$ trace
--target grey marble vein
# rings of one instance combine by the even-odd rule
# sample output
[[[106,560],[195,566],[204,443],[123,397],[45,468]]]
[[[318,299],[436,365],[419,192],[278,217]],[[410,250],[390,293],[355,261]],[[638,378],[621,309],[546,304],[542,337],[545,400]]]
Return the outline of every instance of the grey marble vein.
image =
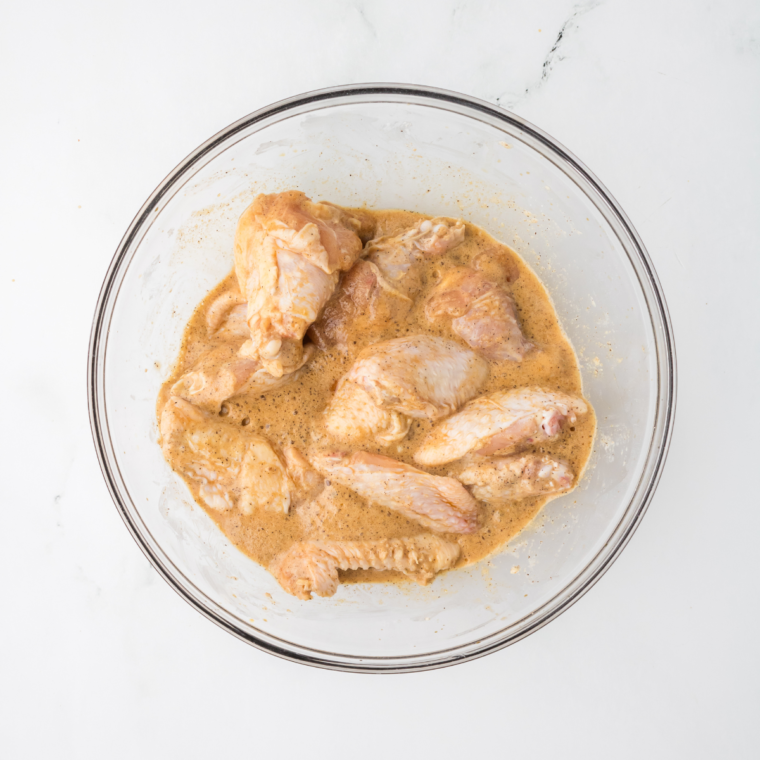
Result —
[[[497,104],[509,109],[513,109],[542,88],[547,81],[556,64],[564,60],[566,56],[563,52],[563,48],[568,38],[578,30],[579,24],[579,19],[586,15],[601,5],[604,0],[587,0],[587,2],[579,3],[574,6],[570,15],[561,26],[556,37],[541,66],[540,73],[537,78],[525,88],[523,92],[515,96],[503,95],[496,98]]]

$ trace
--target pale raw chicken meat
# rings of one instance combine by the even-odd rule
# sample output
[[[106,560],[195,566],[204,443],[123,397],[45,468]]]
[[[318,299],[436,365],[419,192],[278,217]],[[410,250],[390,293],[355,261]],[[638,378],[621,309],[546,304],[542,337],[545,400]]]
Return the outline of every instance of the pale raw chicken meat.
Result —
[[[407,435],[411,422],[410,418],[395,411],[378,407],[364,389],[350,381],[342,380],[339,384],[325,414],[325,429],[328,435],[335,440],[345,443],[356,443],[367,437],[371,437],[380,444],[387,445],[400,441]]]
[[[377,343],[364,349],[345,377],[346,382],[352,382],[365,390],[378,407],[399,412],[413,418],[439,419],[453,412],[478,392],[486,381],[489,371],[487,363],[472,351],[449,339],[424,335],[415,335]]]
[[[310,325],[317,320],[337,285],[340,272],[349,270],[362,253],[362,242],[359,235],[363,230],[363,220],[332,204],[314,203],[298,190],[270,195],[259,195],[240,218],[235,239],[235,269],[240,289],[247,302],[247,320],[251,339],[243,346],[242,354],[261,361],[265,370],[277,377],[292,372],[303,364],[303,338]]]
[[[334,596],[339,584],[339,570],[371,569],[381,571],[393,570],[402,572],[423,585],[428,584],[438,572],[451,568],[459,557],[461,551],[459,545],[431,535],[422,535],[409,538],[396,538],[373,541],[307,541],[295,544],[272,562],[270,569],[285,591],[303,600],[309,600],[313,594],[322,597]]]
[[[264,439],[259,437],[250,442],[244,458],[241,473],[242,490],[240,509],[245,514],[250,514],[259,509],[287,513],[292,508],[307,503],[318,496],[324,486],[324,479],[311,466],[299,450],[294,447],[285,448],[281,455]]]
[[[334,486],[328,486],[322,482],[325,486],[318,495],[303,503],[296,511],[294,516],[300,527],[303,535],[313,540],[334,538],[331,532],[331,527],[335,525],[336,519],[341,511],[341,503]]]
[[[384,324],[391,320],[399,320],[405,317],[420,286],[418,262],[424,258],[443,254],[461,243],[466,235],[462,220],[438,219],[422,220],[401,235],[371,240],[365,247],[364,258],[342,277],[341,283],[319,319],[309,331],[309,335],[321,349],[336,345],[343,351],[347,349],[349,328],[357,317],[366,315],[371,322]]]
[[[470,267],[459,267],[448,272],[433,291],[425,307],[426,318],[432,322],[446,316],[453,317],[451,324],[452,330],[470,346],[488,359],[499,361],[505,360],[520,361],[533,346],[523,335],[513,299],[503,285],[490,279],[482,272]]]
[[[213,338],[229,341],[233,341],[243,339],[245,342],[250,336],[250,332],[247,321],[247,302],[243,301],[236,304],[226,313],[214,335],[213,333]]]
[[[242,490],[239,477],[247,447],[244,435],[215,420],[195,406],[180,398],[170,397],[161,414],[160,425],[161,444],[166,458],[175,470],[197,484],[202,502],[210,508],[220,511],[232,509],[240,502]]]
[[[369,241],[365,247],[365,260],[376,268],[378,276],[378,288],[387,293],[394,294],[399,298],[410,300],[420,286],[419,269],[416,265],[418,261],[443,255],[463,242],[465,238],[465,224],[460,220],[436,218],[432,220],[421,220],[412,227],[399,235],[390,237],[386,236]]]
[[[372,504],[395,510],[407,518],[437,532],[472,533],[478,529],[479,512],[477,503],[459,481],[452,478],[432,475],[389,457],[365,452],[323,452],[312,457],[311,462],[317,470],[332,482],[348,487]]]
[[[571,489],[574,479],[574,475],[567,462],[536,453],[506,457],[489,457],[478,460],[468,466],[457,476],[460,481],[470,487],[471,493],[479,500],[489,502],[519,499],[535,496],[559,493]]]
[[[284,448],[283,453],[288,473],[295,487],[294,496],[294,502],[296,506],[310,502],[320,494],[324,487],[324,479],[311,465],[303,454],[296,448],[292,446]]]
[[[239,290],[233,289],[225,292],[216,298],[208,307],[206,311],[206,326],[208,338],[221,337],[225,339],[238,338],[249,339],[250,333],[247,323],[247,302]]]
[[[167,461],[171,463],[175,461],[180,457],[193,451],[188,445],[186,439],[188,433],[194,427],[208,424],[212,418],[190,403],[181,398],[170,397],[164,406],[159,419],[159,434],[161,447]]]
[[[233,397],[247,393],[265,393],[280,387],[296,378],[299,367],[289,374],[277,377],[271,374],[265,369],[261,361],[240,355],[239,350],[242,343],[240,339],[223,343],[202,356],[193,369],[182,375],[171,389],[171,394],[180,397],[204,410],[214,413],[220,413],[223,402]],[[315,349],[311,346],[306,346],[301,358],[301,367],[307,362]]]
[[[283,457],[278,454],[266,439],[259,437],[252,437],[246,443],[239,476],[240,492],[239,509],[243,514],[249,515],[260,509],[288,514],[296,488],[288,473]]]
[[[210,508],[221,511],[237,508],[243,515],[250,515],[259,508],[287,514],[291,506],[313,497],[318,492],[322,479],[296,449],[281,456],[266,439],[215,419],[181,398],[170,397],[162,413],[160,423],[161,444],[166,458],[175,470],[197,484],[201,500]]]
[[[576,422],[577,416],[587,413],[587,406],[582,399],[563,393],[534,388],[523,388],[514,390],[497,392],[471,401],[460,411],[437,425],[424,440],[414,456],[415,461],[422,466],[438,466],[457,460],[472,452],[483,456],[497,453],[513,451],[520,447],[551,439],[559,435],[566,423]]]
[[[411,228],[396,236],[384,236],[370,241],[367,245],[367,252],[371,260],[375,260],[383,273],[391,282],[396,282],[404,278],[402,273],[408,270],[408,258],[400,252],[416,255],[422,254],[429,257],[440,256],[462,243],[465,237],[465,226],[463,220],[439,217],[431,220],[421,220]],[[379,252],[385,252],[389,255],[382,257],[375,257]]]

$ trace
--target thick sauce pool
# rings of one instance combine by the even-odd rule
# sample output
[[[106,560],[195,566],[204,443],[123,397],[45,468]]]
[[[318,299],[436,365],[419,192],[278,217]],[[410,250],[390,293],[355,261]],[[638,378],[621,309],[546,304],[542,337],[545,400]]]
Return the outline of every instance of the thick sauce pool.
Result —
[[[226,402],[226,415],[217,418],[220,432],[242,427],[260,434],[279,447],[294,445],[304,452],[327,445],[321,418],[339,378],[350,368],[360,350],[373,343],[406,335],[428,334],[457,339],[447,321],[430,325],[423,312],[427,294],[447,269],[468,264],[479,252],[496,247],[510,259],[518,275],[510,286],[525,336],[537,346],[520,362],[490,362],[490,377],[481,394],[533,385],[581,396],[581,380],[577,358],[561,327],[543,285],[517,254],[474,225],[467,224],[465,241],[444,256],[422,262],[422,287],[409,314],[377,326],[360,317],[354,324],[347,356],[335,349],[318,352],[293,382],[266,394],[239,396]],[[315,501],[290,510],[289,514],[260,511],[246,517],[237,510],[219,511],[205,507],[194,480],[185,479],[194,497],[229,539],[248,556],[265,566],[295,542],[310,539],[361,540],[412,536],[426,532],[424,528],[392,511],[373,506],[343,486],[329,485]],[[462,551],[456,567],[466,566],[493,553],[523,529],[551,497],[543,496],[508,502],[495,507],[481,502],[481,530],[471,535],[446,534],[442,537],[460,544]],[[238,288],[233,271],[200,303],[186,327],[176,368],[162,388],[158,401],[159,417],[175,381],[194,366],[200,356],[219,345],[206,334],[206,309],[224,292]],[[590,454],[596,425],[593,410],[537,450],[568,461],[579,480]],[[362,449],[387,455],[416,466],[412,457],[423,436],[433,427],[429,421],[414,420],[408,436],[399,444],[381,447],[368,440]],[[396,235],[418,222],[424,215],[398,210],[369,212],[377,219],[377,235]],[[407,579],[400,573],[361,571],[341,572],[342,582],[396,582]],[[456,463],[426,470],[434,474],[454,475],[462,465]],[[179,473],[181,462],[170,462]]]

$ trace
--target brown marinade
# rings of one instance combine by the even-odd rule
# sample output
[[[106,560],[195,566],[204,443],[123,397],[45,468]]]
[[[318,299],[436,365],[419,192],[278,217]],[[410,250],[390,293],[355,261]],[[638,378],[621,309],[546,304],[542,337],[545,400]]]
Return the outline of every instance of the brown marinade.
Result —
[[[219,427],[245,425],[281,447],[294,445],[307,452],[312,443],[312,431],[321,424],[321,415],[339,378],[348,370],[359,352],[369,344],[406,335],[429,334],[455,338],[446,320],[431,325],[424,316],[425,298],[439,277],[449,268],[466,265],[479,253],[498,247],[503,255],[510,257],[519,273],[510,286],[525,336],[538,347],[521,362],[490,362],[490,377],[482,394],[524,386],[537,386],[581,396],[581,379],[577,358],[564,332],[542,283],[516,253],[474,225],[466,224],[466,241],[444,256],[422,263],[422,288],[410,313],[401,320],[391,320],[377,327],[360,318],[354,322],[348,356],[335,349],[319,351],[294,381],[264,395],[239,396],[226,402],[228,413],[219,419]],[[389,510],[372,506],[344,487],[331,485],[330,510],[306,504],[290,510],[289,515],[261,511],[246,517],[235,509],[224,512],[205,509],[224,534],[244,553],[264,566],[295,542],[306,539],[361,540],[413,536],[426,531],[419,525]],[[462,551],[457,567],[468,565],[492,554],[519,532],[533,519],[550,497],[545,496],[509,502],[497,507],[482,504],[482,527],[476,534],[443,536],[460,544]],[[174,372],[162,387],[157,406],[159,415],[176,380],[193,366],[200,355],[216,345],[206,334],[205,309],[221,294],[237,286],[233,271],[202,300],[187,324]],[[592,410],[539,450],[569,461],[575,473],[582,473],[591,451],[596,421]],[[414,450],[433,424],[425,420],[415,420],[406,439],[385,449],[369,441],[361,448],[390,456],[413,465]],[[395,235],[426,217],[417,213],[395,210],[367,212],[376,218],[378,234]],[[398,582],[406,579],[402,574],[359,570],[340,573],[343,582]],[[457,463],[426,470],[443,476],[456,473]],[[186,483],[200,505],[196,484],[187,478]]]

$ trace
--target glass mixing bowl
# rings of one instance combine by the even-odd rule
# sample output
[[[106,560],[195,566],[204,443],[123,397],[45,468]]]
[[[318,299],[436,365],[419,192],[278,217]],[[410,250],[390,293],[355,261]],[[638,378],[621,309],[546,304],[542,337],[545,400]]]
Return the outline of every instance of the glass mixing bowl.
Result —
[[[675,361],[672,331],[663,294],[643,244],[619,206],[589,170],[552,138],[513,114],[464,95],[421,86],[355,85],[308,93],[275,104],[239,120],[198,148],[162,182],[134,219],[111,262],[97,305],[90,345],[88,387],[92,430],[104,477],[126,525],[155,568],[182,597],[219,626],[256,647],[297,662],[348,671],[395,672],[431,669],[472,659],[514,643],[549,622],[576,601],[601,577],[629,540],[650,502],[666,458],[675,405]],[[344,205],[407,209],[470,220],[518,251],[544,282],[580,360],[585,395],[597,409],[598,431],[589,466],[578,489],[549,503],[532,523],[497,554],[467,569],[444,574],[429,586],[343,585],[334,597],[303,602],[286,594],[270,574],[231,545],[168,467],[157,444],[155,399],[176,358],[184,325],[198,302],[233,266],[232,244],[237,218],[256,194],[292,188]]]

